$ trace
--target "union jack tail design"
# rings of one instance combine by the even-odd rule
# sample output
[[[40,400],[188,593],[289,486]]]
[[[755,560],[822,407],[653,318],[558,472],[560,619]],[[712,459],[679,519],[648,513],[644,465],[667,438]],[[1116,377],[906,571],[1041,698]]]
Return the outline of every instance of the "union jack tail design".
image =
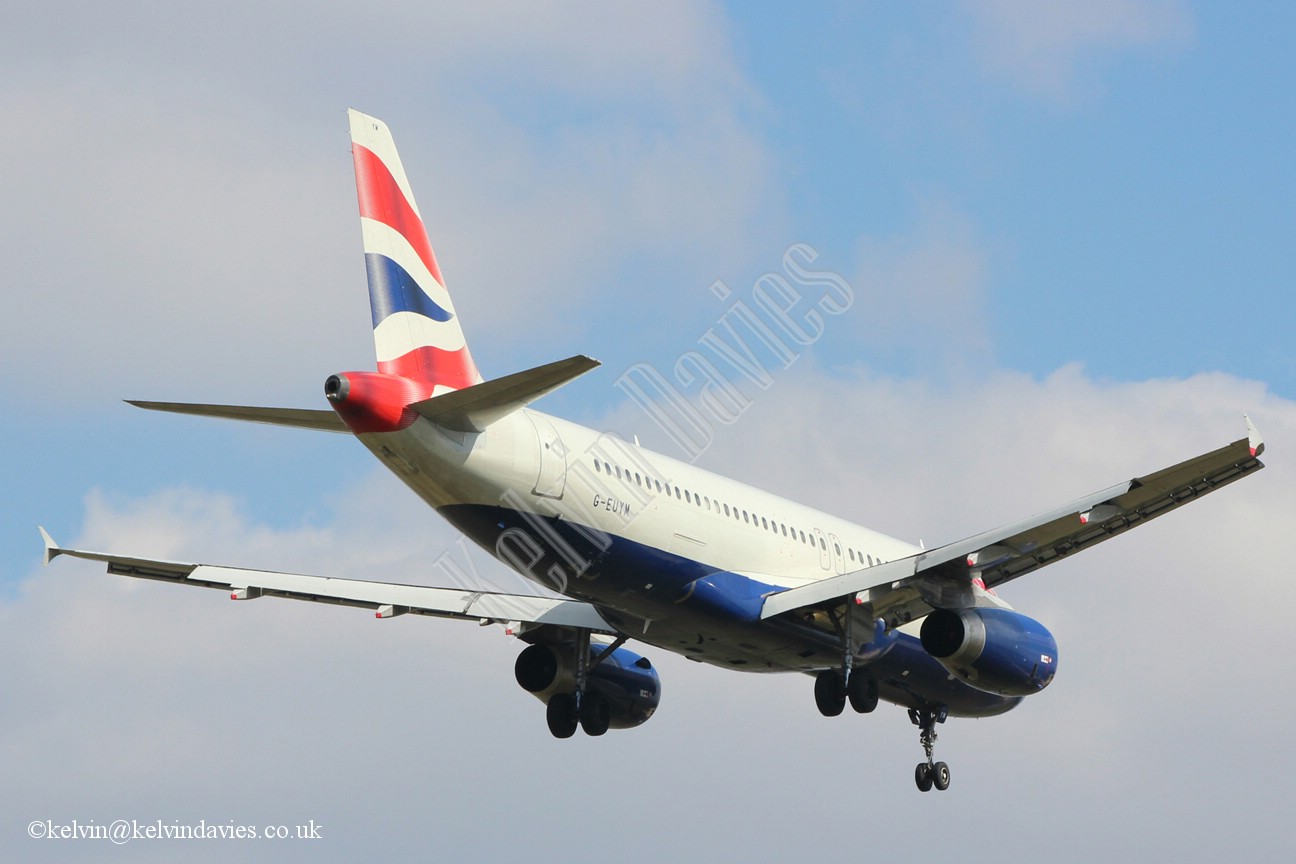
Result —
[[[431,385],[430,396],[483,382],[468,349],[392,137],[385,123],[352,109],[348,112],[378,365],[379,371]]]

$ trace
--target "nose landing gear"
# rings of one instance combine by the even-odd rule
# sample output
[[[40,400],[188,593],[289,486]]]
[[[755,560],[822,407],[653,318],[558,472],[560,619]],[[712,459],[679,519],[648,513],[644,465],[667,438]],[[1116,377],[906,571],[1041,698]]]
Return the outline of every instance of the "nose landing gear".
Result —
[[[911,708],[908,713],[912,723],[920,728],[920,740],[926,756],[926,761],[917,765],[915,771],[915,781],[919,790],[923,792],[930,791],[933,787],[939,791],[945,791],[950,785],[950,772],[947,763],[933,761],[934,746],[937,736],[935,729],[936,724],[945,722],[948,712],[943,706],[933,710]]]

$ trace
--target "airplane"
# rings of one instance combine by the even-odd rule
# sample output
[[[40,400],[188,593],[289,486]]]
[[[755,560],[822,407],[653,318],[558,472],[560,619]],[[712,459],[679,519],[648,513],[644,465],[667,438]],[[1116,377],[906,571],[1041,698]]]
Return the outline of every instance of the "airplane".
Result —
[[[824,716],[873,712],[881,700],[906,708],[926,757],[914,769],[920,791],[949,788],[949,766],[933,757],[937,726],[950,717],[987,717],[1004,713],[1049,685],[1058,670],[1058,645],[1044,625],[1013,609],[995,592],[999,586],[1133,528],[1262,468],[1263,439],[1246,417],[1247,437],[1162,470],[1110,486],[1039,515],[934,548],[922,548],[601,432],[533,410],[526,406],[599,365],[581,354],[487,381],[473,359],[392,138],[385,123],[351,109],[349,121],[378,370],[333,373],[323,384],[329,408],[311,409],[131,401],[141,408],[354,435],[387,468],[464,535],[547,592],[517,594],[310,576],[61,548],[42,527],[46,565],[60,554],[105,563],[110,574],[219,589],[235,600],[276,597],[367,608],[380,620],[412,614],[500,625],[525,644],[515,663],[515,681],[544,704],[549,731],[558,738],[638,727],[655,714],[662,693],[658,672],[649,659],[625,646],[633,641],[728,670],[811,675],[816,706]]]

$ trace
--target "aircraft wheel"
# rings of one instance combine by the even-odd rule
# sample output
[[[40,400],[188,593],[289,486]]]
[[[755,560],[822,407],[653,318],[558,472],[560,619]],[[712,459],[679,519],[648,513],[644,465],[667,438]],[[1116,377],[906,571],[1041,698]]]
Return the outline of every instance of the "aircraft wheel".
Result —
[[[815,698],[818,709],[823,716],[831,717],[840,715],[845,707],[846,695],[841,676],[836,669],[828,669],[818,673],[815,683]]]
[[[879,702],[879,688],[876,679],[861,673],[857,673],[852,675],[847,686],[847,692],[851,706],[858,713],[867,714],[875,710]]]
[[[549,729],[554,737],[562,739],[569,738],[573,736],[577,727],[577,719],[573,694],[557,693],[550,697],[546,710],[546,717]]]
[[[915,772],[915,781],[918,788],[921,792],[926,792],[930,791],[933,785],[933,775],[932,766],[924,762],[917,765]]]
[[[606,698],[599,694],[587,691],[582,701],[579,720],[580,725],[586,734],[593,737],[600,736],[607,732],[610,725],[610,707]]]
[[[943,762],[936,762],[931,768],[931,778],[934,788],[940,791],[944,791],[948,789],[950,784],[950,772],[947,764]]]

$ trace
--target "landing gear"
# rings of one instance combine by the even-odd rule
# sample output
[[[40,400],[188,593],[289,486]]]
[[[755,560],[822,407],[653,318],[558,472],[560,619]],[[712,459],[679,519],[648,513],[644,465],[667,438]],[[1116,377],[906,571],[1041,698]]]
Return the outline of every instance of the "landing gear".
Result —
[[[600,736],[607,732],[610,725],[611,716],[609,703],[605,697],[598,693],[592,692],[586,692],[581,702],[579,712],[579,722],[582,729],[586,734],[592,737]]]
[[[948,789],[950,781],[949,767],[943,762],[937,762],[933,764],[920,763],[916,766],[915,779],[918,789],[924,793],[934,788],[941,792]]]
[[[847,688],[843,683],[841,672],[835,669],[826,669],[817,674],[815,684],[815,699],[818,709],[823,716],[832,717],[841,715],[847,700]]]
[[[950,772],[947,763],[933,761],[934,746],[937,736],[935,729],[936,724],[945,722],[948,713],[944,707],[933,710],[910,708],[909,713],[910,720],[920,729],[920,741],[925,751],[926,761],[917,765],[915,771],[915,781],[919,790],[923,792],[930,791],[933,787],[940,791],[948,789],[950,782]]]
[[[551,734],[556,738],[564,739],[574,736],[578,723],[578,716],[574,694],[558,693],[550,697],[546,707],[546,719]]]
[[[948,789],[950,784],[950,773],[947,763],[943,762],[937,762],[932,765],[931,772],[934,787],[939,791],[944,791]]]
[[[862,714],[870,713],[875,710],[879,702],[879,688],[876,679],[868,675],[857,673],[851,676],[846,687],[846,691],[853,710]]]
[[[820,713],[827,717],[840,716],[848,700],[854,711],[863,714],[870,713],[875,710],[879,702],[879,688],[876,679],[863,673],[852,674],[844,686],[841,670],[830,669],[821,671],[816,677],[815,686],[815,700]]]
[[[870,674],[854,671],[856,645],[853,638],[854,614],[849,609],[840,624],[840,633],[842,637],[842,662],[840,668],[823,670],[816,675],[815,692],[816,704],[821,714],[829,717],[841,715],[847,700],[857,713],[870,713],[877,707],[879,699],[879,688],[876,679]],[[880,636],[885,633],[885,622],[878,620],[874,629]]]
[[[590,630],[578,629],[575,634],[575,691],[568,693],[555,693],[550,697],[546,707],[546,718],[549,729],[553,736],[560,739],[572,737],[579,726],[589,736],[597,737],[607,733],[611,722],[611,705],[603,694],[588,689],[590,671],[628,639],[622,635],[591,660]],[[550,680],[553,672],[549,671],[547,676],[541,673],[541,680]],[[527,686],[520,677],[519,682]]]

